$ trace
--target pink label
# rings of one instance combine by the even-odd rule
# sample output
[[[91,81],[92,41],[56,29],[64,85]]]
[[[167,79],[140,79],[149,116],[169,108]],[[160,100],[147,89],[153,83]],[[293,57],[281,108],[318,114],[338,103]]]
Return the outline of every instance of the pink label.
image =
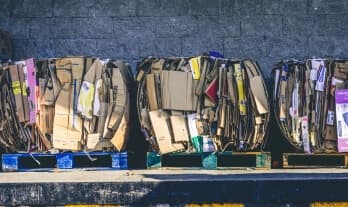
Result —
[[[36,79],[35,70],[34,61],[32,58],[26,60],[27,71],[28,85],[28,91],[29,113],[29,123],[33,124],[34,123],[36,122],[37,104],[36,106]]]
[[[338,139],[338,151],[341,152],[348,152],[348,139]]]

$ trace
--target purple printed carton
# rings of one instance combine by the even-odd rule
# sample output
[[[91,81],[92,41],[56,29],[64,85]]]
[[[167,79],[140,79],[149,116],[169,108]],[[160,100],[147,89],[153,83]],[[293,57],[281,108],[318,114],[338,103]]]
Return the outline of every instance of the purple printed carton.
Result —
[[[338,140],[338,151],[341,152],[348,152],[348,89],[338,89],[335,91],[336,111],[337,132]]]

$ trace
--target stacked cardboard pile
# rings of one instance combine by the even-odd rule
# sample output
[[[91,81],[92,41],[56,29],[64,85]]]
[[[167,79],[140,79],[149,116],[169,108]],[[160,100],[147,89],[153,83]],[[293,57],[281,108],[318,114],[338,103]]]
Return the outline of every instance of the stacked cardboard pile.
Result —
[[[188,58],[170,58],[166,59],[150,57],[140,62],[137,69],[138,93],[138,111],[143,133],[151,144],[152,148],[162,154],[178,151],[199,152],[206,152],[230,150],[242,151],[259,150],[264,140],[269,118],[269,108],[268,97],[264,81],[258,65],[254,60],[233,60],[204,56]]]
[[[274,111],[280,127],[283,133],[296,149],[309,153],[314,152],[348,152],[348,110],[346,106],[348,106],[348,60],[328,59],[309,59],[301,61],[294,60],[288,61],[283,61],[276,65],[274,72],[275,79],[274,94]]]
[[[30,59],[13,63],[2,64],[0,68],[0,118],[1,122],[0,135],[0,145],[8,151],[46,151],[53,148],[63,150],[88,150],[115,149],[119,151],[123,150],[126,144],[129,116],[129,88],[132,82],[132,77],[129,66],[120,61],[104,61],[97,58],[81,57],[66,57],[68,58],[37,60]]]

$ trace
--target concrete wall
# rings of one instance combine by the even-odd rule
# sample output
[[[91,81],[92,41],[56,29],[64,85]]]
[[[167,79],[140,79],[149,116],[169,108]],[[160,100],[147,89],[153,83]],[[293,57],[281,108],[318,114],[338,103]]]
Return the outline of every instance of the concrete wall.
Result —
[[[130,62],[134,66],[136,61],[149,55],[164,56],[180,56],[197,55],[210,50],[216,50],[224,53],[226,57],[249,57],[259,61],[265,74],[269,75],[273,64],[281,58],[317,56],[347,56],[348,46],[348,1],[342,0],[0,0],[0,27],[10,32],[13,38],[14,54],[16,59],[28,57],[46,57],[70,55],[94,55],[103,57],[120,58]]]
[[[8,32],[6,32],[0,29],[0,62],[2,59],[6,59],[5,60],[12,55],[12,49],[11,40]]]

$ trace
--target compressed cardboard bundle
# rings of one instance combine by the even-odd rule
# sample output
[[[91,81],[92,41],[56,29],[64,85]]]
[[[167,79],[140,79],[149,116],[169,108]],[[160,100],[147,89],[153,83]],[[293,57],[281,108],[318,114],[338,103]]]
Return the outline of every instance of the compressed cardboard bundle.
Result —
[[[261,149],[264,140],[269,119],[269,108],[268,97],[263,77],[257,63],[251,60],[232,60],[206,56],[185,58],[159,58],[149,57],[138,64],[136,78],[138,82],[137,107],[142,130],[146,138],[151,144],[153,150],[162,154],[180,151],[192,152],[235,151],[256,151]]]
[[[277,64],[274,70],[274,93],[273,91],[274,110],[277,121],[284,135],[294,147],[295,149],[309,153],[332,152],[348,152],[348,123],[346,117],[347,112],[346,105],[348,102],[347,90],[348,86],[348,60],[328,59],[308,59],[300,61],[297,60],[283,61]]]
[[[97,58],[85,57],[66,57],[64,58],[37,60],[30,59],[11,63],[2,64],[0,68],[1,97],[0,106],[0,119],[2,123],[0,130],[0,145],[7,151],[33,151],[42,152],[53,149],[74,151],[113,150],[121,151],[125,149],[129,127],[129,119],[130,101],[129,92],[133,78],[129,66],[123,62],[117,61],[101,60]]]

